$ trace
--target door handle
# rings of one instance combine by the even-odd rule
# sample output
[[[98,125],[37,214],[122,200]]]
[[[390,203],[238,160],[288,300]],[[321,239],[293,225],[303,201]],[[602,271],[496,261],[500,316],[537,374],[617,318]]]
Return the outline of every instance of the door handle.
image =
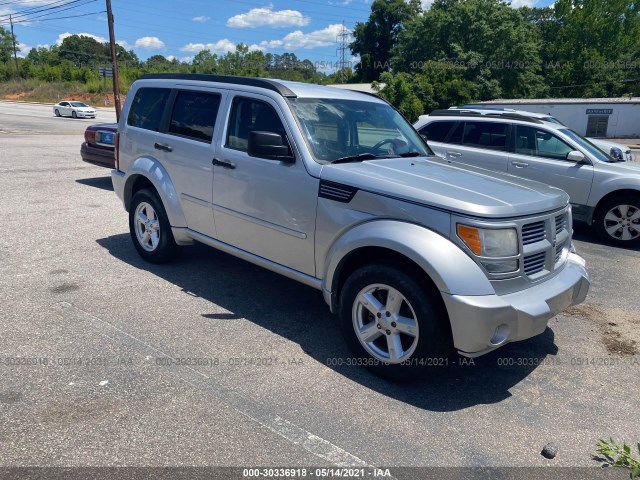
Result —
[[[511,164],[517,168],[525,168],[529,166],[529,164],[525,162],[519,161],[512,161]]]
[[[154,146],[155,149],[167,152],[172,152],[173,148],[169,145],[165,144],[155,143]]]
[[[462,156],[462,154],[458,152],[446,151],[448,152],[446,152],[448,156],[456,158]]]
[[[229,161],[224,161],[214,158],[211,163],[215,166],[222,166],[223,168],[234,169],[236,168],[235,164]]]

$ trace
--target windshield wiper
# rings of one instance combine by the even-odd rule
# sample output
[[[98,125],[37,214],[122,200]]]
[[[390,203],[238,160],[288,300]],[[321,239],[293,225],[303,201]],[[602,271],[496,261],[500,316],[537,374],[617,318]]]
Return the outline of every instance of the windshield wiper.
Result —
[[[342,157],[335,160],[330,163],[332,164],[345,163],[356,162],[374,159],[389,158],[398,158],[400,155],[391,155],[387,154],[381,155],[382,154],[364,153],[355,155]]]
[[[404,158],[421,156],[425,155],[417,151],[409,151],[411,152],[407,152],[400,154],[398,154],[399,156]]]

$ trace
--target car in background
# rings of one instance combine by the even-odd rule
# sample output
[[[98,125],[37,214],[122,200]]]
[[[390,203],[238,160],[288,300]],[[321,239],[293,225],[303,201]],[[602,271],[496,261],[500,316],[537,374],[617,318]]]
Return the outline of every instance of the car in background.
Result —
[[[81,156],[83,161],[99,166],[115,169],[115,138],[117,131],[117,123],[103,123],[89,126],[85,131],[84,136],[85,140],[81,146]]]
[[[617,246],[636,247],[640,245],[640,165],[635,162],[621,162],[608,155],[585,138],[560,123],[514,112],[458,109],[434,110],[413,124],[435,153],[449,163],[471,165],[540,182],[566,191],[571,199],[573,218],[592,227],[604,241]],[[543,228],[530,235],[542,235],[552,243],[556,238]]]
[[[552,115],[513,109],[500,107],[495,107],[472,105],[449,107],[450,110],[476,111],[480,113],[491,114],[492,112],[505,112],[523,115],[533,118],[537,118],[546,121],[564,126],[567,126]],[[585,137],[594,145],[617,161],[634,161],[634,157],[630,148],[619,143],[609,141],[605,139],[589,137]]]
[[[53,111],[56,117],[67,116],[74,118],[96,118],[96,109],[85,104],[85,103],[78,101],[61,101],[53,106]]]

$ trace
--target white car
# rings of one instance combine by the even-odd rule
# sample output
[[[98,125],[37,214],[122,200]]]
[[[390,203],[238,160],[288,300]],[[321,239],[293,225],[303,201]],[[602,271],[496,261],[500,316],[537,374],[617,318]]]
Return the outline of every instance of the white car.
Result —
[[[490,114],[491,111],[502,112],[506,112],[540,119],[565,126],[561,121],[549,114],[525,111],[499,107],[486,107],[474,105],[468,105],[460,107],[449,107],[450,110],[476,111],[479,113]],[[590,142],[617,161],[633,161],[634,157],[629,147],[618,143],[602,139],[590,137],[586,137]]]
[[[96,118],[96,112],[95,108],[91,107],[80,101],[61,101],[53,106],[53,111],[56,117],[65,116],[69,116],[75,118]]]

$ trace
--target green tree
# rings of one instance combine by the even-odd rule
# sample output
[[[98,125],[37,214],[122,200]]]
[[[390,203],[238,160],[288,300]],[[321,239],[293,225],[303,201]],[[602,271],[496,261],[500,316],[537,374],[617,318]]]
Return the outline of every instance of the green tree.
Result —
[[[360,61],[356,68],[356,72],[360,80],[366,82],[377,80],[382,73],[391,69],[391,52],[396,44],[400,33],[411,19],[419,15],[422,10],[419,0],[411,0],[407,2],[403,0],[374,0],[371,7],[371,13],[366,23],[357,22],[353,31],[354,40],[350,45],[351,52],[360,57]]]
[[[7,63],[12,58],[13,54],[13,46],[12,37],[10,31],[6,30],[0,26],[0,63]]]
[[[398,41],[393,51],[393,64],[397,71],[418,72],[432,61],[446,69],[452,66],[458,73],[458,79],[477,83],[479,100],[500,97],[512,98],[526,96],[537,96],[545,92],[544,80],[541,74],[540,45],[535,28],[518,9],[513,9],[503,0],[438,0],[421,16],[417,16],[400,32]]]

